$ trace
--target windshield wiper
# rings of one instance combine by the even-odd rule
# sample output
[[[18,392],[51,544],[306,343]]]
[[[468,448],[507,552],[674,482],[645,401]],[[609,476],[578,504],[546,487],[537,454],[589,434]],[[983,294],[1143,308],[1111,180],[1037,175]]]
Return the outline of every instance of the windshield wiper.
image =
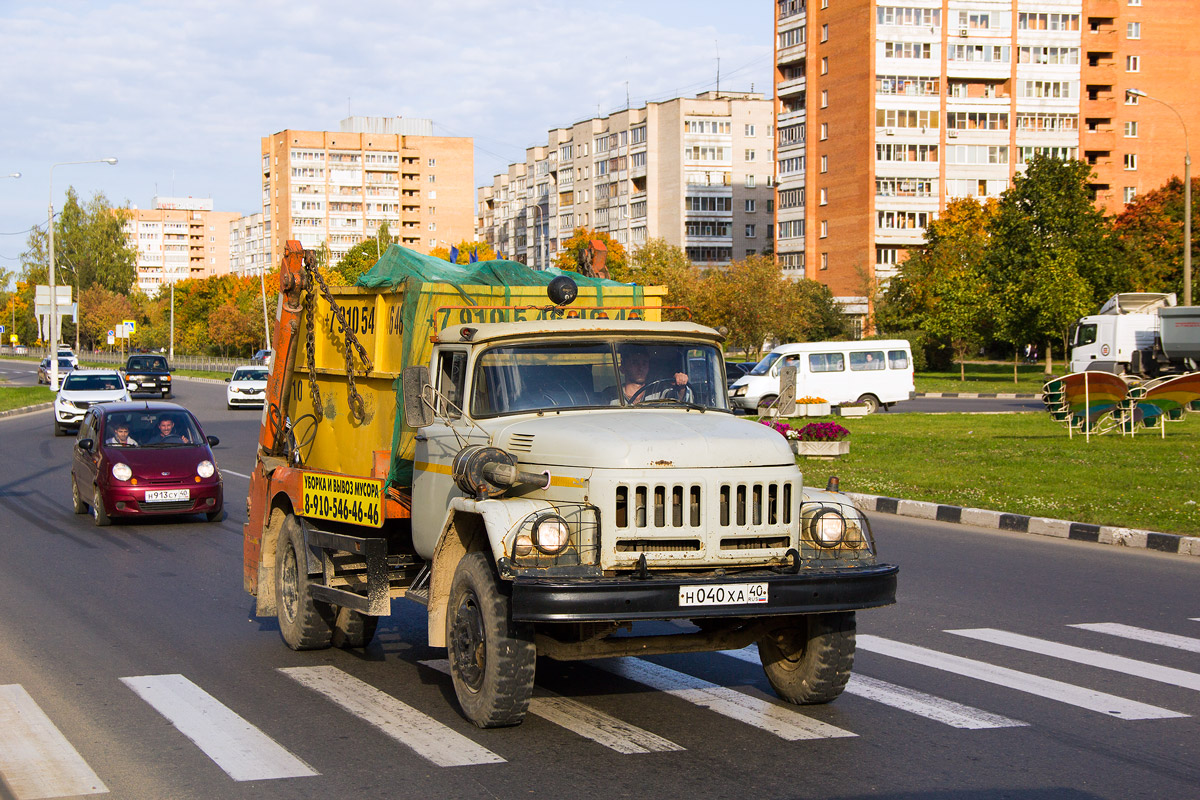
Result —
[[[708,410],[707,407],[696,403],[668,397],[661,397],[643,401],[635,405],[641,405],[674,404],[683,406],[687,408],[704,412]]]

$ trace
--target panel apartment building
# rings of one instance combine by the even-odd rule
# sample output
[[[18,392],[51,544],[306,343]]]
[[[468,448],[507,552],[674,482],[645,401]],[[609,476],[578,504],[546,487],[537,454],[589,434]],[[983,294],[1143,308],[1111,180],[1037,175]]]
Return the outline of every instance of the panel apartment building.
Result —
[[[136,251],[137,284],[140,290],[153,298],[162,287],[184,279],[226,274],[230,271],[230,224],[241,216],[237,212],[214,212],[212,199],[154,197],[151,209],[131,209],[131,217],[124,225],[126,240]]]
[[[263,223],[266,229],[271,265],[280,263],[287,240],[297,239],[307,248],[316,248],[327,241],[335,262],[354,245],[374,236],[386,220],[391,235],[403,246],[426,253],[435,247],[474,238],[473,139],[465,137],[433,137],[430,119],[350,117],[342,121],[338,132],[285,130],[261,139]]]
[[[1172,107],[1195,129],[1200,129],[1200,106],[1191,97],[1200,70],[1200,16],[1191,0],[776,0],[777,254],[785,272],[826,282],[852,315],[866,315],[869,287],[892,276],[908,249],[923,242],[924,228],[952,198],[999,196],[1028,159],[1038,153],[1088,160],[1095,172],[1092,186],[1097,204],[1110,213],[1183,172],[1184,131]],[[1134,88],[1164,102],[1127,95]]]
[[[650,103],[549,131],[547,144],[528,148],[525,163],[515,163],[478,192],[478,236],[503,256],[539,268],[548,267],[578,226],[605,232],[631,251],[655,237],[684,248],[692,262],[716,267],[773,248],[773,106],[761,94],[723,91]]]

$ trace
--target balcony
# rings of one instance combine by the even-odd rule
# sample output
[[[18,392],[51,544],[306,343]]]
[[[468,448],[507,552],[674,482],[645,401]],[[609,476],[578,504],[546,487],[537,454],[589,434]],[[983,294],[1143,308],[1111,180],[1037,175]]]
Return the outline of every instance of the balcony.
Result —
[[[1095,31],[1085,31],[1081,38],[1081,43],[1085,52],[1114,52],[1118,47],[1119,41],[1117,32],[1114,27]]]
[[[1115,62],[1103,62],[1095,66],[1086,66],[1081,69],[1081,78],[1086,84],[1105,85],[1111,86],[1117,84],[1118,72]]]
[[[1116,139],[1115,131],[1110,129],[1106,130],[1102,130],[1098,129],[1093,131],[1083,130],[1081,137],[1081,149],[1085,151],[1105,151],[1110,152],[1115,149]]]
[[[1118,103],[1116,97],[1110,92],[1096,94],[1095,100],[1085,97],[1081,99],[1080,106],[1081,115],[1085,117],[1103,117],[1112,118],[1118,115]]]
[[[1116,0],[1090,0],[1087,7],[1090,16],[1112,18],[1118,16],[1120,12],[1120,8],[1123,3]]]

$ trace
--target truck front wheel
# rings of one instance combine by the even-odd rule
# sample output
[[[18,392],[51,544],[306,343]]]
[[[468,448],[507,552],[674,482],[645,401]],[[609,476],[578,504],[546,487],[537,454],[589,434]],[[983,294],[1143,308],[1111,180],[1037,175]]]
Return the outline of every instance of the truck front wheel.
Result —
[[[275,577],[279,627],[283,640],[294,650],[322,649],[329,646],[332,638],[335,609],[331,605],[313,600],[309,588],[311,581],[307,571],[307,563],[303,533],[295,517],[289,514],[284,521],[276,550],[276,564]]]
[[[789,702],[802,705],[826,703],[836,699],[842,692],[851,674],[855,645],[855,613],[851,611],[809,615],[789,619],[786,624],[772,630],[758,641],[759,654],[766,676],[779,697]]]
[[[458,700],[466,717],[481,728],[517,725],[523,720],[531,698],[534,682],[536,651],[530,626],[511,622],[509,598],[501,592],[487,556],[482,551],[466,554],[458,564],[450,591],[446,622],[446,636],[451,675]]]

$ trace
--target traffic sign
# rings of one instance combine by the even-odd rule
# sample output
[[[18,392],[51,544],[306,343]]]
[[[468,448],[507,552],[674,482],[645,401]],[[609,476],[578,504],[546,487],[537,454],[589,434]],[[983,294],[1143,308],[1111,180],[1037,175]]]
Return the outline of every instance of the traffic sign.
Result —
[[[125,330],[125,334],[126,338],[133,335],[136,329],[135,320],[124,320],[123,323]]]
[[[0,325],[0,335],[4,334],[6,331],[6,326],[2,325]]]

